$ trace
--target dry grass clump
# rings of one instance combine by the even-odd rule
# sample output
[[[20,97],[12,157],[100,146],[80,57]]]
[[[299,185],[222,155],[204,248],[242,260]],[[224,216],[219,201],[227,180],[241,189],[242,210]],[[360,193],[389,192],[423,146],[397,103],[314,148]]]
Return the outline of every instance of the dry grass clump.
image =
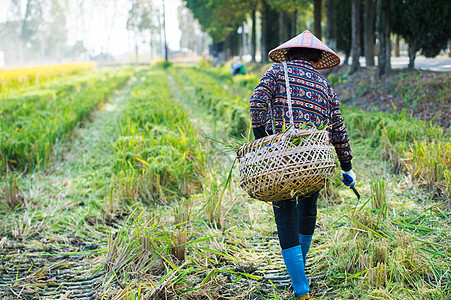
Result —
[[[17,179],[17,175],[13,173],[11,175],[7,174],[8,175],[3,176],[2,181],[3,181],[0,187],[0,200],[4,200],[10,209],[13,209],[21,207],[25,204],[25,199]]]
[[[365,140],[365,143],[375,151],[381,153],[383,158],[390,162],[392,172],[397,175],[404,173],[408,175],[417,186],[425,189],[435,195],[446,199],[450,199],[451,183],[451,159],[451,146],[450,133],[445,130],[409,116],[405,111],[391,115],[379,112],[375,109],[371,114],[348,107],[343,107],[343,113],[346,117],[346,124],[353,141]]]
[[[314,272],[325,272],[332,285],[344,287],[351,286],[359,287],[360,292],[375,295],[382,291],[398,290],[397,296],[421,295],[427,299],[434,296],[438,299],[445,299],[451,295],[451,287],[449,270],[451,266],[450,246],[445,242],[438,241],[438,237],[446,234],[449,223],[443,227],[437,227],[439,218],[446,216],[443,210],[437,205],[421,212],[414,209],[410,211],[401,206],[391,203],[385,192],[388,188],[384,180],[377,180],[370,183],[374,194],[358,208],[350,211],[341,216],[334,224],[333,231],[325,245],[319,247],[326,249],[317,261],[320,265],[314,265]],[[371,201],[372,205],[366,205]]]
[[[233,271],[233,263],[236,259],[231,255],[232,249],[225,241],[225,237],[218,231],[211,228],[206,230],[204,234],[199,234],[192,223],[190,201],[185,201],[169,213],[174,217],[171,221],[156,214],[148,214],[143,212],[138,215],[132,214],[125,222],[123,227],[116,233],[110,236],[107,253],[104,260],[103,268],[107,273],[102,289],[99,293],[106,297],[114,296],[118,299],[128,299],[136,297],[147,299],[208,299],[218,297],[223,292],[233,295],[238,291],[229,291],[230,285],[229,277],[260,278],[240,271]],[[253,290],[249,289],[247,294]]]
[[[378,214],[384,216],[388,213],[388,194],[387,196],[388,188],[387,181],[383,179],[375,179],[370,182],[371,191],[373,196],[372,200],[373,208],[379,211]]]
[[[383,137],[384,151],[387,158],[391,163],[395,175],[405,171],[418,186],[424,188],[433,194],[449,199],[451,188],[450,174],[451,170],[451,140],[449,134],[444,134],[442,129],[422,124],[417,120],[415,122],[400,124],[399,129],[392,125],[391,128],[385,127],[383,130]]]
[[[174,250],[180,244],[174,243],[177,239],[180,243],[179,236],[170,228],[165,228],[163,223],[157,215],[147,215],[143,212],[137,216],[128,218],[123,227],[117,233],[110,236],[107,253],[104,263],[104,269],[107,273],[107,279],[103,287],[102,295],[115,295],[119,299],[128,298],[134,294],[144,295],[148,299],[160,299],[159,296],[175,294],[174,286],[181,283],[184,279],[186,270],[182,270],[187,263],[171,254],[176,253],[184,258],[185,253],[181,254],[181,248]]]
[[[117,277],[124,276],[130,276],[133,278],[137,276],[139,272],[160,273],[164,267],[160,258],[161,251],[166,251],[168,246],[164,234],[158,228],[160,220],[156,217],[145,220],[141,218],[143,214],[142,212],[135,220],[130,217],[126,220],[125,225],[119,232],[110,235],[107,255],[105,259],[105,271],[115,273]]]
[[[419,185],[442,196],[449,198],[451,198],[451,140],[445,141],[444,142],[440,141],[420,142],[416,142],[410,147],[410,151],[406,153],[409,174],[416,180]]]

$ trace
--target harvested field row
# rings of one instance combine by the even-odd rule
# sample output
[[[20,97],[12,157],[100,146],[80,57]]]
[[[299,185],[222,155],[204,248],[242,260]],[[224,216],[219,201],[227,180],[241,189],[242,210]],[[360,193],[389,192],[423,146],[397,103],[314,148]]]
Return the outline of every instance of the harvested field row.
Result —
[[[258,75],[234,77],[210,67],[195,68],[179,66],[151,67],[124,68],[123,84],[118,84],[82,118],[55,143],[50,146],[51,160],[24,174],[9,168],[0,186],[0,293],[4,299],[51,299],[62,296],[72,299],[290,299],[289,277],[282,262],[271,206],[263,202],[250,199],[239,189],[237,167],[232,168],[234,153],[223,147],[238,140],[236,135],[249,133],[247,98]],[[432,182],[430,192],[424,180],[433,176],[416,170],[426,170],[425,164],[445,166],[437,174],[447,174],[449,156],[434,155],[432,160],[423,159],[433,143],[446,154],[448,135],[440,129],[402,115],[366,112],[343,105],[345,121],[351,132],[361,201],[357,201],[350,190],[341,185],[339,175],[335,176],[321,195],[317,225],[307,264],[313,299],[408,299],[412,297],[427,299],[447,299],[451,293],[449,228],[450,213],[445,196],[447,184],[442,177]],[[78,93],[57,92],[63,103]],[[403,163],[397,172],[392,172],[396,164],[396,156]]]

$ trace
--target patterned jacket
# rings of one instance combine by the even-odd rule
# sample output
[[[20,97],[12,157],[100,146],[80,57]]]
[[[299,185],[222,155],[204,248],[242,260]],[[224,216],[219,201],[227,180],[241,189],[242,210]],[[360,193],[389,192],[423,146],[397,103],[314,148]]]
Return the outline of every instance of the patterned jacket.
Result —
[[[294,60],[287,63],[290,84],[293,112],[293,119],[296,126],[304,122],[312,122],[317,126],[321,124],[328,126],[328,130],[331,138],[331,142],[335,149],[343,170],[349,170],[351,167],[351,161],[352,157],[348,134],[341,115],[339,102],[336,94],[329,83],[320,72],[318,72],[310,62],[303,60]],[[288,106],[286,102],[286,89],[283,63],[276,63],[269,68],[262,77],[259,84],[255,89],[251,97],[250,104],[250,113],[253,129],[264,128],[268,132],[272,132],[272,127],[271,114],[268,107],[272,107],[276,132],[281,132],[283,124],[283,115],[288,126],[289,120]]]

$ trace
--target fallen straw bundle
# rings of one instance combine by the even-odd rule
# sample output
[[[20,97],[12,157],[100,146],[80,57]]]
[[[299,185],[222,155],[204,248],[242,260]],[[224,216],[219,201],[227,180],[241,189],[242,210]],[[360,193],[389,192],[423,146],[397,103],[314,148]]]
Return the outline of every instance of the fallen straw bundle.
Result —
[[[311,194],[321,189],[325,184],[325,180],[333,176],[335,169],[335,163],[333,151],[329,143],[329,133],[325,130],[307,129],[289,130],[285,132],[265,137],[243,145],[237,152],[240,165],[240,185],[252,198],[269,202],[289,199],[298,196]]]

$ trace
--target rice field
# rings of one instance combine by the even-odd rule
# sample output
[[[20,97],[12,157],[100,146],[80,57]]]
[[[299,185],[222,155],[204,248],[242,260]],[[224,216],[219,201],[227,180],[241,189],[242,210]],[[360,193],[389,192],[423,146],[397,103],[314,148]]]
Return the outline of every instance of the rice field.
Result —
[[[39,86],[44,83],[53,80],[72,74],[76,74],[80,72],[89,70],[94,68],[95,64],[93,63],[75,63],[73,64],[62,64],[50,66],[44,66],[26,67],[6,70],[0,70],[0,92],[4,98],[5,94],[22,91],[26,88],[31,88],[34,86]]]
[[[291,299],[289,278],[283,264],[271,207],[266,203],[248,198],[239,188],[235,154],[229,150],[249,139],[248,99],[259,79],[259,73],[233,77],[224,69],[202,64],[198,66],[167,65],[129,66],[102,69],[65,66],[29,77],[23,69],[2,78],[2,86],[0,97],[0,218],[0,298],[8,299]],[[343,105],[342,112],[349,131],[355,157],[353,164],[358,177],[357,188],[362,195],[360,202],[341,182],[338,171],[321,194],[317,226],[306,268],[312,289],[312,299],[451,299],[451,201],[451,135],[445,131],[402,113],[390,115],[375,111],[370,113]],[[18,78],[30,78],[25,85],[17,84]]]

